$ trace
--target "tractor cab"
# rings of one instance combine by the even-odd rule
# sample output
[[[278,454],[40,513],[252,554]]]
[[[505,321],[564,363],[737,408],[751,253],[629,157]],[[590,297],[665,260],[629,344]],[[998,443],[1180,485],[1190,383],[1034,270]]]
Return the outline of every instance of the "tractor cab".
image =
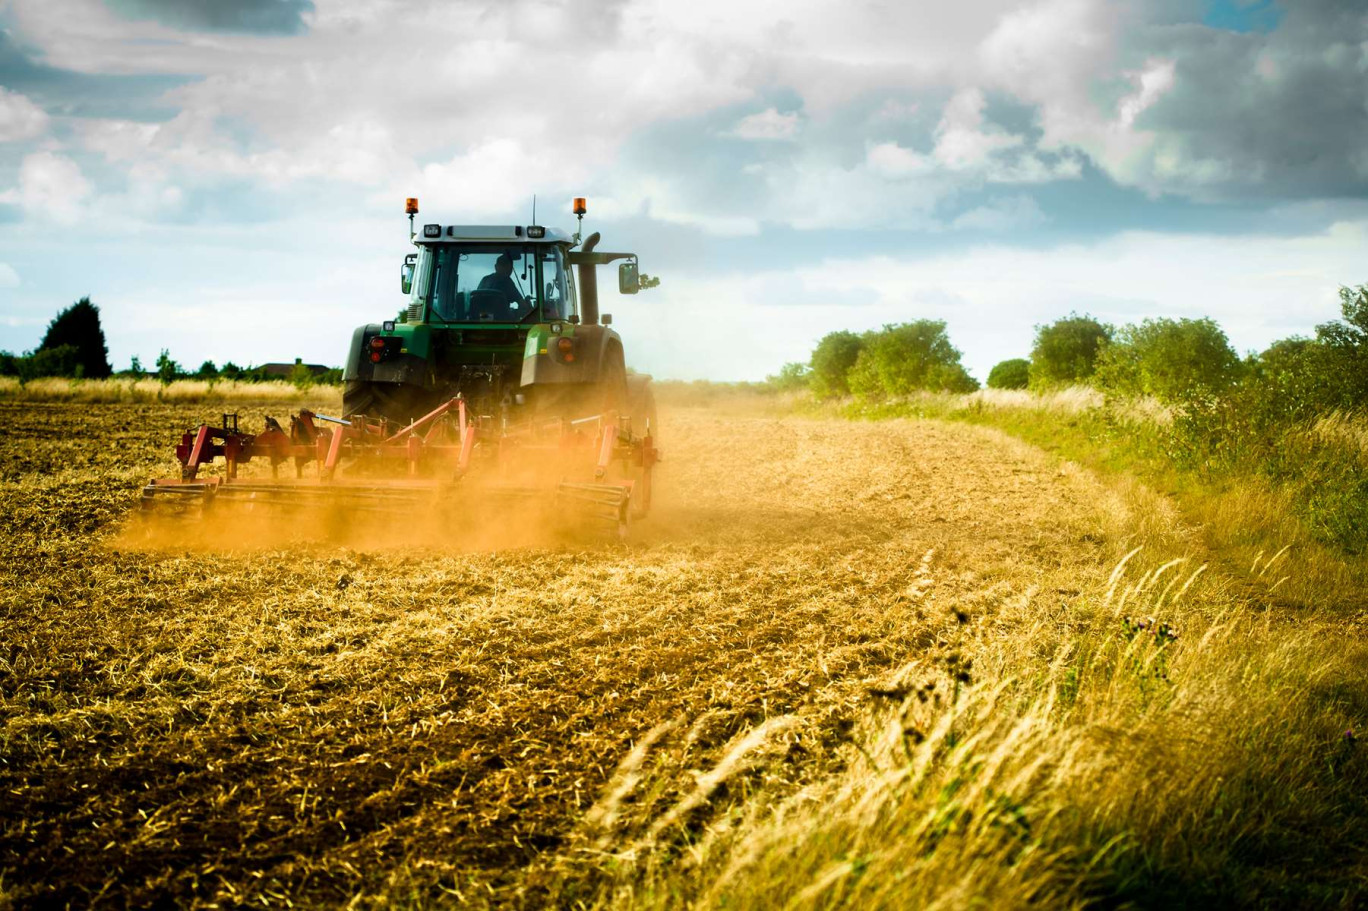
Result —
[[[535,226],[457,226],[425,225],[423,238],[414,238],[419,250],[405,259],[400,286],[410,298],[403,317],[406,322],[443,326],[464,324],[519,326],[561,320],[577,322],[579,317],[573,279],[565,261],[573,239],[560,230]]]
[[[619,293],[634,294],[656,282],[638,273],[636,254],[597,252],[598,233],[585,238],[541,225],[470,225],[429,223],[414,231],[417,199],[406,201],[414,251],[403,258],[399,284],[408,301],[395,319],[356,328],[344,373],[344,411],[394,421],[409,421],[458,396],[477,411],[515,421],[526,408],[578,417],[581,411],[622,411],[640,397],[629,390],[621,337],[611,328],[611,316],[599,313],[596,267],[619,261]],[[583,199],[575,199],[574,214],[581,219],[587,210]]]

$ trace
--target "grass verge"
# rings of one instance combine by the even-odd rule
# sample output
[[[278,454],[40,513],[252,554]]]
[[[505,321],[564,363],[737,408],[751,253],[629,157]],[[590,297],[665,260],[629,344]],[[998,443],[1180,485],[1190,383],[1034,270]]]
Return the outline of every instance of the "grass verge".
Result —
[[[91,379],[44,378],[22,383],[14,377],[0,377],[0,400],[36,402],[104,404],[211,404],[244,402],[295,403],[341,400],[341,387],[312,385],[301,387],[282,381],[249,383],[233,381],[179,380],[164,384],[155,379],[112,378],[95,380]]]

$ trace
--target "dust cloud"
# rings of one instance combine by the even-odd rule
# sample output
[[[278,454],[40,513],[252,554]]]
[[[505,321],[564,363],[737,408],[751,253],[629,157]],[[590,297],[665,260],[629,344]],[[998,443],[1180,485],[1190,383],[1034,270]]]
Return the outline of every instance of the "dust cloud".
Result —
[[[124,550],[222,552],[276,550],[297,545],[324,543],[366,550],[426,550],[474,552],[527,548],[556,548],[618,541],[622,534],[619,510],[605,491],[608,503],[592,502],[562,490],[562,485],[596,484],[591,464],[525,460],[481,471],[477,465],[461,480],[388,476],[373,470],[357,471],[329,484],[310,478],[285,481],[244,473],[213,496],[158,495],[146,509],[133,511],[109,545]],[[611,484],[621,476],[612,472],[598,484]]]

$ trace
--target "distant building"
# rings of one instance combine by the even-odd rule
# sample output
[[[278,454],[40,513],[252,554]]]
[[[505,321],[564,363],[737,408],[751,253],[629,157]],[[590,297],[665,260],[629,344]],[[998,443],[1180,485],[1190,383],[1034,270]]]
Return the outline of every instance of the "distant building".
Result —
[[[296,366],[302,366],[310,371],[311,375],[316,376],[326,373],[330,368],[324,365],[314,364],[302,364],[302,359],[297,358],[294,363],[266,363],[257,368],[264,376],[271,377],[289,378]]]

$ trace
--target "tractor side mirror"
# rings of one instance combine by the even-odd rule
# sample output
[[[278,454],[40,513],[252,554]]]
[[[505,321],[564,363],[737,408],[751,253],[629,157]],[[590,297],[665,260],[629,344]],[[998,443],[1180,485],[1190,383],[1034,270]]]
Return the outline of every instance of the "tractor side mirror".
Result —
[[[405,257],[401,270],[401,290],[403,294],[407,295],[411,292],[413,276],[415,271],[417,254],[408,254]]]
[[[637,294],[640,288],[640,283],[637,264],[634,260],[621,263],[619,269],[619,290],[621,294]]]

